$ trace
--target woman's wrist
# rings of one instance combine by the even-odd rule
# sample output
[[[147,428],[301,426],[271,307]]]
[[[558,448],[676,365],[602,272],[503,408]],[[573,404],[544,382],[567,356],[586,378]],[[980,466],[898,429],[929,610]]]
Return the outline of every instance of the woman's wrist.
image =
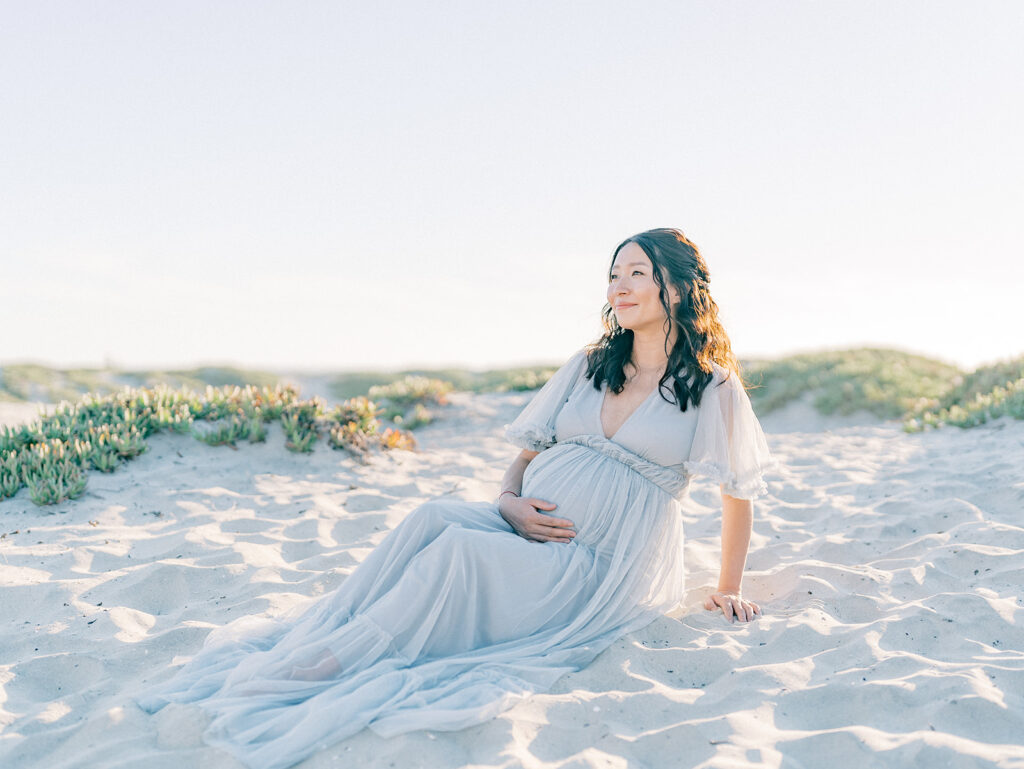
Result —
[[[513,490],[504,490],[499,493],[498,498],[499,503],[503,495],[508,494],[514,495],[516,497],[520,497],[519,493],[518,493]]]

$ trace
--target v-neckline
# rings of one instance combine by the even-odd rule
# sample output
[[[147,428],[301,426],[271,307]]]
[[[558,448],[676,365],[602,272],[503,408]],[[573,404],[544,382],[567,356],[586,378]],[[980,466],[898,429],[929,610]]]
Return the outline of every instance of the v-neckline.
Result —
[[[616,437],[626,426],[635,415],[660,389],[661,383],[659,382],[651,391],[630,413],[613,434],[609,437],[605,433],[602,416],[604,404],[608,394],[609,389],[606,381],[602,383],[601,397],[597,400],[599,404],[597,416],[598,427],[600,435],[607,440],[614,441]]]

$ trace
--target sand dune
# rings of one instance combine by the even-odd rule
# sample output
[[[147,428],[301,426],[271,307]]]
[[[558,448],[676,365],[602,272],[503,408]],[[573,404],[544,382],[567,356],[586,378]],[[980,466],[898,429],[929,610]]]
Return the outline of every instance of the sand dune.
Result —
[[[803,410],[763,420],[783,469],[769,479],[770,496],[758,501],[744,592],[763,606],[763,619],[732,625],[700,606],[718,576],[718,487],[696,482],[684,510],[688,575],[687,609],[620,640],[593,664],[486,724],[453,733],[417,732],[387,741],[367,731],[314,755],[301,766],[467,767],[1024,767],[1024,602],[1020,594],[1024,566],[1024,474],[1021,469],[1024,423],[1002,419],[980,428],[907,435],[895,424],[855,418],[844,427]],[[7,769],[236,767],[234,758],[202,744],[203,713],[193,706],[171,706],[149,717],[127,698],[147,681],[164,678],[198,649],[209,630],[241,615],[275,614],[334,589],[403,516],[428,498],[490,499],[515,449],[501,440],[501,426],[517,414],[530,393],[456,396],[439,422],[417,431],[421,451],[384,453],[363,467],[322,445],[309,457],[289,454],[275,425],[264,444],[217,449],[180,436],[153,436],[149,452],[112,475],[92,473],[83,498],[45,509],[32,505],[24,491],[0,505],[0,764]]]

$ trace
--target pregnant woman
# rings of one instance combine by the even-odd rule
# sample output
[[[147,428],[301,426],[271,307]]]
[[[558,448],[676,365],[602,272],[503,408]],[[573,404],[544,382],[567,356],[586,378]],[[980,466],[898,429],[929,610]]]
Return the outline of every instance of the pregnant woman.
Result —
[[[679,506],[692,476],[703,475],[719,482],[723,498],[722,561],[718,590],[705,598],[704,608],[744,622],[756,618],[761,610],[739,592],[751,532],[752,499],[766,491],[763,473],[774,463],[739,376],[738,366],[708,290],[709,272],[696,247],[677,229],[658,229],[635,235],[615,248],[609,272],[603,337],[572,355],[505,429],[506,438],[522,450],[506,472],[496,502],[429,501],[412,512],[335,591],[281,619],[246,618],[210,634],[200,652],[173,677],[135,699],[149,713],[171,703],[198,703],[212,718],[203,736],[255,769],[281,769],[367,726],[386,737],[417,729],[454,730],[484,721],[531,693],[546,690],[563,674],[584,667],[615,640],[680,605],[684,595],[683,536]]]

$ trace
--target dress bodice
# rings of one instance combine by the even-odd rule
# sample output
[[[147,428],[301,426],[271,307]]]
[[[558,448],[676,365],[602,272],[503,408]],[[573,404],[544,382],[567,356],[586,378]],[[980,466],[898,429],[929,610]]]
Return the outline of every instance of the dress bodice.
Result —
[[[691,403],[685,412],[681,411],[667,383],[659,389],[655,389],[634,410],[608,440],[647,460],[682,473],[684,462],[688,459],[697,423],[697,409]],[[599,389],[595,388],[592,380],[581,375],[555,421],[556,440],[560,442],[578,435],[594,435],[605,438],[600,414],[607,389],[607,381]]]

